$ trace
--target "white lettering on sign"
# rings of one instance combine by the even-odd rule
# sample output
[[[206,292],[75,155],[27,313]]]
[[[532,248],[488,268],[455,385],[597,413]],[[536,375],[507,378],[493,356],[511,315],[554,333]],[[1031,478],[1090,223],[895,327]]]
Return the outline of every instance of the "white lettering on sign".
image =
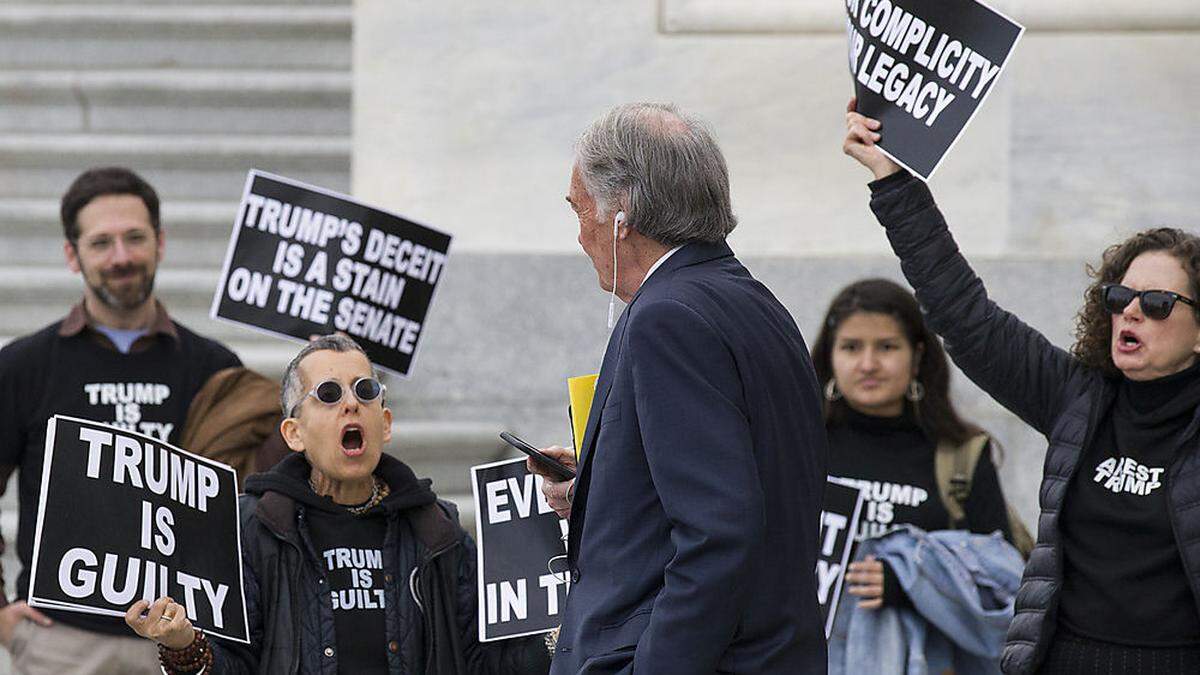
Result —
[[[504,623],[514,619],[523,620],[527,617],[528,609],[527,585],[525,579],[517,579],[515,583],[507,581],[496,583],[487,583],[486,588],[486,612],[488,624]]]
[[[112,460],[111,480],[118,484],[129,484],[135,487],[147,489],[160,496],[169,493],[170,499],[207,513],[208,501],[219,495],[219,479],[215,469],[150,442],[143,443],[138,439],[95,428],[80,427],[79,439],[88,444],[88,456],[85,474],[90,479],[101,479],[106,453]]]
[[[169,587],[170,569],[152,561],[120,556],[114,553],[103,553],[103,564],[96,553],[87,548],[77,547],[66,551],[59,564],[57,578],[61,590],[70,597],[80,599],[94,596],[98,591],[105,602],[120,606],[128,606],[138,597],[151,601],[170,594],[180,597]],[[210,580],[175,570],[174,582],[183,592],[183,604],[190,620],[197,620],[197,591],[203,590],[203,599],[207,602],[215,627],[223,628],[223,607],[229,588],[226,584],[214,584]]]
[[[485,484],[485,495],[489,525],[509,521],[513,515],[508,504],[515,510],[517,518],[527,518],[534,514],[536,504],[536,514],[546,514],[554,511],[548,503],[542,490],[544,479],[541,475],[527,474],[520,479],[513,477],[489,482]]]

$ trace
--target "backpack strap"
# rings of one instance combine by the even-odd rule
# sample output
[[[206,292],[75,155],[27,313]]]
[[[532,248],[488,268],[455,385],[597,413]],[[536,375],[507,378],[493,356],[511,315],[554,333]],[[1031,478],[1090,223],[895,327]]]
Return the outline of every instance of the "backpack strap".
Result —
[[[950,516],[950,529],[960,529],[965,523],[965,505],[971,489],[971,481],[982,452],[990,440],[986,434],[977,434],[960,445],[942,442],[937,445],[935,456],[935,478],[942,501]]]

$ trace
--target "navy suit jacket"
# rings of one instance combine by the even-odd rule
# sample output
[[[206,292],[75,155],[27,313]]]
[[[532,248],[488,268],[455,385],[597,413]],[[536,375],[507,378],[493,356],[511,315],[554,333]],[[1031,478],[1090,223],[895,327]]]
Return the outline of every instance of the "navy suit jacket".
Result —
[[[568,558],[573,580],[552,669],[553,675],[626,673],[700,675],[708,673],[787,674],[826,673],[826,651],[814,577],[827,450],[817,381],[803,338],[788,311],[738,262],[726,244],[692,244],[682,247],[645,281],[622,315],[609,340],[583,442],[570,523]]]

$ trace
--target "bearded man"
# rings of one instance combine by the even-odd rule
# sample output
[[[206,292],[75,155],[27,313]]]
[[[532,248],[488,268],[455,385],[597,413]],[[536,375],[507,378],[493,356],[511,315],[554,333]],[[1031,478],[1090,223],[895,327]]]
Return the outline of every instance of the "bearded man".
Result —
[[[58,321],[30,335],[13,340],[0,351],[0,492],[15,469],[19,469],[19,514],[16,546],[21,566],[14,598],[27,597],[41,479],[47,417],[62,414],[113,424],[178,445],[192,400],[214,374],[241,365],[236,355],[221,344],[198,335],[172,320],[154,294],[154,278],[165,248],[156,191],[138,175],[124,167],[87,170],[75,180],[60,201],[67,269],[83,277],[83,299]],[[119,618],[75,613],[35,610],[19,599],[9,602],[0,576],[0,642],[9,650],[18,673],[159,673],[154,647],[137,638]]]

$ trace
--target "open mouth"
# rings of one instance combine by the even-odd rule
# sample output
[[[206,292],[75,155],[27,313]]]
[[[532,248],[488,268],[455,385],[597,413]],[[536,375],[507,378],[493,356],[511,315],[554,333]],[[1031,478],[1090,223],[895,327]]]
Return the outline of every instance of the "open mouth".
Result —
[[[343,428],[341,439],[342,448],[344,453],[349,456],[357,456],[363,452],[363,438],[362,427],[355,425],[349,425]]]
[[[1120,331],[1117,344],[1119,350],[1123,352],[1131,352],[1137,350],[1142,344],[1139,338],[1133,333],[1129,331]]]

